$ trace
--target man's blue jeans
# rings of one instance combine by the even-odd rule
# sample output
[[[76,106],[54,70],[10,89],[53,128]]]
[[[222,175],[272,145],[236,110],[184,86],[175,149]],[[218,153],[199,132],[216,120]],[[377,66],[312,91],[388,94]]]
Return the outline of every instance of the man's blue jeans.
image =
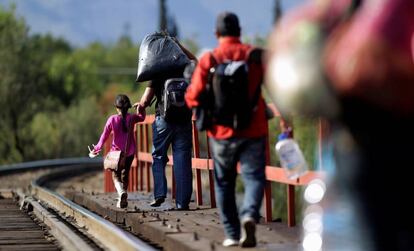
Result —
[[[260,217],[260,211],[265,185],[265,146],[266,142],[265,137],[252,139],[246,138],[232,138],[224,140],[219,140],[210,138],[210,144],[213,154],[215,178],[215,186],[216,196],[221,218],[227,238],[239,240],[240,236],[240,221],[236,203],[235,192],[235,188],[237,172],[236,166],[239,160],[241,165],[241,170],[244,186],[244,199],[240,214],[240,218],[250,217],[258,221]]]
[[[152,153],[153,159],[153,164],[152,168],[154,181],[154,198],[166,197],[167,193],[167,182],[165,174],[165,168],[168,161],[167,152],[170,145],[172,145],[173,163],[176,187],[176,208],[187,208],[191,199],[192,191],[192,172],[191,161],[192,139],[192,133],[191,120],[184,124],[174,124],[166,122],[162,117],[156,116],[154,123],[152,124],[153,134],[153,149]]]

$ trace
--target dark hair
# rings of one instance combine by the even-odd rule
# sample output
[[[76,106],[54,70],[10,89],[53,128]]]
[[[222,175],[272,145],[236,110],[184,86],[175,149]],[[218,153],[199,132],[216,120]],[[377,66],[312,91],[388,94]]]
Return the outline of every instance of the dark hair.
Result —
[[[216,25],[216,32],[221,36],[234,36],[239,37],[240,35],[240,27],[238,18],[236,14],[229,12],[222,12],[217,16]]]
[[[121,110],[122,120],[122,128],[124,132],[127,132],[126,117],[126,115],[128,111],[128,109],[132,107],[130,100],[127,96],[123,94],[119,94],[116,98],[114,103],[115,107]]]

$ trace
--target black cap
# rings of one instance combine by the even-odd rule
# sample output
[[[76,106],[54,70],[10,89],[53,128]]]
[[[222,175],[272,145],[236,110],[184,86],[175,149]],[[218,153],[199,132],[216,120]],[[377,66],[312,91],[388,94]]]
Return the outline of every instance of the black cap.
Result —
[[[217,17],[216,24],[216,32],[221,36],[235,36],[239,37],[240,35],[240,30],[239,21],[237,15],[233,13],[229,12],[222,12],[224,13],[220,13]]]

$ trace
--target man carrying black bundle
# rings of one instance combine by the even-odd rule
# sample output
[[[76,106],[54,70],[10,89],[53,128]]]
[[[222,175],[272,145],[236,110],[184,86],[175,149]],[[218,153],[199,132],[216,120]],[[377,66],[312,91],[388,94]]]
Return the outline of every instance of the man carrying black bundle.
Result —
[[[155,95],[156,99],[156,113],[155,120],[152,126],[153,132],[153,151],[152,149],[153,163],[152,167],[154,183],[154,200],[150,205],[153,207],[159,207],[165,200],[167,192],[167,182],[165,174],[165,168],[168,161],[167,152],[170,145],[172,145],[172,149],[174,166],[174,172],[176,187],[176,210],[188,210],[192,192],[192,177],[191,156],[192,140],[191,111],[185,106],[183,94],[175,92],[178,89],[187,87],[186,83],[183,78],[183,69],[173,73],[170,72],[162,77],[151,79],[149,84],[139,102],[135,104],[138,115],[144,112],[146,107],[150,106]],[[173,39],[180,47],[190,60],[196,60],[196,58],[175,39]],[[174,104],[168,103],[173,99]]]

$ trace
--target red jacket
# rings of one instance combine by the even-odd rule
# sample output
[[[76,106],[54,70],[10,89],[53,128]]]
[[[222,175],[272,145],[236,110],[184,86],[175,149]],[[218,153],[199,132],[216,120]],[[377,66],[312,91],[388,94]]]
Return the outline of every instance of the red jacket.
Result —
[[[260,96],[257,107],[253,115],[251,123],[248,128],[241,130],[235,130],[229,127],[218,125],[214,125],[208,132],[208,136],[218,139],[225,139],[233,137],[238,137],[255,138],[267,135],[268,131],[268,126],[265,111],[265,107],[266,105],[261,95]],[[205,53],[200,59],[192,77],[191,83],[187,90],[185,97],[187,104],[190,108],[194,107],[198,105],[198,98],[201,92],[204,91],[207,82],[209,70],[213,65],[211,58],[210,53]],[[219,39],[219,46],[213,50],[213,54],[218,62],[222,62],[226,60],[232,60],[234,61],[247,59],[247,54],[253,48],[249,45],[241,43],[239,37],[223,37]],[[263,73],[263,66],[253,65],[249,67],[249,98],[252,99],[255,91],[262,81],[264,72]]]

